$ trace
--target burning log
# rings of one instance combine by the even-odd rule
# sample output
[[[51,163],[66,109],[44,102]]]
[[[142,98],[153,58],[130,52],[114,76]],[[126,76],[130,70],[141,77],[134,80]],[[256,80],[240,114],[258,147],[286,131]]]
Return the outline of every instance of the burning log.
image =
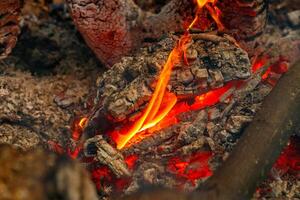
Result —
[[[19,14],[21,6],[21,0],[6,0],[0,2],[0,59],[6,58],[11,52],[14,47],[15,46],[17,41],[17,37],[20,32],[19,23]]]
[[[144,104],[149,100],[154,90],[155,84],[170,51],[175,43],[175,39],[171,37],[161,41],[154,47],[144,48],[137,54],[133,57],[125,57],[110,70],[104,73],[104,75],[98,78],[97,82],[98,88],[98,94],[96,100],[96,105],[103,104],[102,108],[106,115],[118,122],[122,121],[129,118],[137,117]],[[248,58],[247,53],[237,46],[230,40],[225,37],[208,34],[195,34],[187,50],[186,56],[189,66],[187,67],[183,60],[179,65],[175,67],[171,75],[171,79],[168,85],[170,92],[174,92],[178,98],[183,99],[187,96],[196,96],[204,93],[208,91],[222,86],[228,81],[240,79],[247,79],[250,75],[250,62]]]
[[[298,62],[280,79],[278,84],[266,99],[263,104],[261,109],[257,114],[254,120],[245,131],[243,136],[228,159],[212,178],[207,181],[201,188],[199,194],[194,194],[194,199],[231,199],[250,198],[258,184],[269,172],[273,164],[279,155],[283,147],[286,145],[289,138],[299,128],[300,120],[300,88],[299,84],[300,80],[300,62]],[[284,96],[285,101],[281,101]]]
[[[255,53],[255,46],[256,42],[263,33],[267,24],[268,10],[268,4],[267,0],[226,0],[219,2],[219,7],[222,11],[222,21],[227,29],[226,31],[239,41],[239,45],[243,48],[248,52],[251,58]]]
[[[298,83],[300,82],[300,62],[293,66],[287,74],[280,80],[278,84],[264,102],[262,108],[257,114],[254,120],[247,129],[230,156],[218,170],[212,178],[199,187],[199,190],[191,194],[180,194],[165,190],[156,190],[138,193],[133,195],[123,199],[148,199],[149,197],[157,199],[191,199],[245,199],[250,198],[258,184],[268,173],[276,159],[279,155],[282,149],[287,142],[289,137],[299,129],[300,120],[299,116],[300,106],[299,102],[300,94],[300,87]],[[285,101],[282,101],[282,97],[285,97]]]

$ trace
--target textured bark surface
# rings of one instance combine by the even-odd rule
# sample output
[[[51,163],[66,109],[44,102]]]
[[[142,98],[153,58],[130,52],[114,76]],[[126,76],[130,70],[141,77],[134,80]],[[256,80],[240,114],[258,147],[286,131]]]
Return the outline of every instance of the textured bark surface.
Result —
[[[258,184],[269,172],[273,163],[279,155],[284,145],[288,142],[288,138],[299,129],[300,120],[299,119],[300,105],[299,101],[300,95],[300,86],[299,88],[300,77],[299,73],[300,63],[298,62],[280,81],[276,87],[263,103],[262,108],[257,114],[254,120],[247,129],[228,159],[209,180],[199,187],[200,191],[189,194],[179,193],[166,190],[155,190],[143,192],[124,198],[125,199],[145,200],[150,197],[161,200],[170,199],[206,199],[219,200],[246,199],[250,198]],[[286,101],[281,101],[284,96]]]
[[[279,83],[265,100],[260,110],[253,121],[245,131],[243,136],[240,140],[228,159],[216,173],[213,177],[206,182],[201,189],[200,193],[194,195],[194,199],[243,199],[250,198],[258,185],[269,172],[273,164],[280,154],[283,148],[287,143],[289,138],[300,126],[300,84],[300,62],[298,62],[280,79]],[[286,101],[281,101],[283,97]]]
[[[174,0],[165,6],[159,14],[154,14],[144,11],[140,8],[131,0],[72,0],[68,0],[71,14],[78,29],[80,31],[88,45],[92,48],[99,59],[106,64],[111,65],[117,61],[119,61],[121,57],[127,54],[137,47],[139,47],[145,38],[150,37],[158,37],[166,32],[180,30],[181,26],[182,18],[185,12],[189,13],[192,8],[186,3],[190,0]]]
[[[255,53],[255,43],[263,33],[265,29],[267,23],[268,11],[268,5],[267,0],[218,0],[218,5],[222,12],[222,21],[227,29],[226,31],[239,41],[239,45],[243,48],[248,52],[251,58]]]
[[[132,52],[135,49],[151,38],[153,39],[161,37],[165,32],[178,31],[182,30],[184,22],[193,16],[196,5],[190,0],[173,0],[169,2],[163,7],[159,13],[155,14],[144,11],[140,8],[131,0],[112,1],[98,0],[67,0],[75,23],[87,43],[93,50],[99,59],[106,64],[110,66],[120,60],[121,57]],[[261,34],[266,23],[267,8],[265,0],[254,0],[248,3],[237,1],[226,0],[218,2],[219,6],[222,11],[222,16],[228,32],[234,36],[240,41],[254,40],[257,36]],[[254,49],[252,44],[249,48],[246,44],[242,46],[250,50]]]
[[[131,57],[125,57],[97,80],[98,92],[96,102],[97,106],[101,104],[106,115],[112,117],[114,121],[120,121],[130,118],[131,113],[137,116],[137,114],[150,99],[154,89],[158,77],[167,59],[170,52],[176,43],[176,38],[168,37],[152,47],[144,48],[138,53]],[[250,76],[250,62],[248,58],[247,53],[237,46],[230,40],[224,36],[220,36],[209,34],[195,34],[188,48],[186,56],[190,65],[188,67],[182,58],[180,65],[174,67],[168,87],[170,92],[175,93],[178,98],[184,98],[199,95],[213,89],[220,87],[225,83],[232,80],[245,79]]]
[[[100,135],[97,136],[86,141],[84,149],[85,149],[85,154],[87,157],[91,157],[95,156],[95,159],[101,164],[108,166],[118,178],[123,176],[130,176],[130,173],[128,168],[124,160],[124,158],[122,154],[113,147]],[[88,151],[90,150],[94,150],[94,152],[92,151]]]
[[[21,0],[6,0],[0,2],[0,59],[6,58],[11,52],[14,47],[15,46],[17,41],[17,37],[20,32],[19,23],[19,14],[22,2]]]

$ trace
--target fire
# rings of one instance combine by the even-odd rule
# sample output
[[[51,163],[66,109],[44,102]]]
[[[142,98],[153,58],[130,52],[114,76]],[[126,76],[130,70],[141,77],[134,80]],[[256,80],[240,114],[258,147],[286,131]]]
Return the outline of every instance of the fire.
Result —
[[[197,0],[197,8],[196,15],[194,19],[190,25],[189,25],[187,30],[189,30],[194,27],[194,25],[198,22],[200,17],[199,17],[203,11],[204,7],[209,11],[210,15],[216,23],[218,28],[218,30],[224,30],[224,26],[220,20],[221,12],[217,6],[216,7],[217,0]]]
[[[191,39],[189,35],[184,35],[179,41],[177,45],[171,52],[165,65],[164,66],[162,71],[158,79],[156,87],[153,94],[147,107],[140,118],[136,121],[126,134],[127,135],[120,135],[117,142],[117,148],[119,149],[123,148],[130,139],[138,132],[142,130],[153,126],[159,121],[170,111],[177,101],[177,97],[175,95],[171,95],[172,103],[160,112],[159,111],[161,104],[166,93],[167,84],[168,84],[173,66],[174,66],[180,62],[184,51],[186,50],[186,45]]]
[[[199,15],[205,7],[208,10],[212,17],[215,21],[219,29],[224,29],[224,27],[219,19],[220,15],[219,9],[215,6],[216,0],[197,0],[197,10],[195,18],[186,30],[186,32],[179,40],[179,41],[175,47],[171,52],[165,64],[161,73],[158,78],[155,90],[147,106],[142,115],[129,129],[125,134],[119,134],[116,140],[117,148],[121,149],[127,144],[130,139],[134,137],[137,133],[150,128],[157,124],[166,117],[169,112],[170,112],[177,102],[177,98],[175,94],[170,93],[166,90],[170,77],[173,67],[182,61],[182,58],[187,48],[187,44],[191,41],[191,37],[189,31],[199,19],[198,15]],[[162,106],[163,99],[167,99],[165,98],[169,99],[169,102],[163,109]],[[124,132],[120,131],[119,133]]]

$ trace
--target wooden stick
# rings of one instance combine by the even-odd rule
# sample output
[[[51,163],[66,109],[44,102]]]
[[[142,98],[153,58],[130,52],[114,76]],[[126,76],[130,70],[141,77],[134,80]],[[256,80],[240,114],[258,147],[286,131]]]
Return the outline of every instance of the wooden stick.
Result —
[[[194,199],[245,199],[250,198],[258,185],[266,176],[269,172],[274,162],[275,162],[283,148],[287,143],[289,138],[300,125],[300,61],[289,70],[289,72],[280,79],[279,83],[265,100],[260,111],[257,114],[253,121],[245,131],[242,137],[228,159],[216,172],[213,177],[206,182],[197,193],[193,195]]]

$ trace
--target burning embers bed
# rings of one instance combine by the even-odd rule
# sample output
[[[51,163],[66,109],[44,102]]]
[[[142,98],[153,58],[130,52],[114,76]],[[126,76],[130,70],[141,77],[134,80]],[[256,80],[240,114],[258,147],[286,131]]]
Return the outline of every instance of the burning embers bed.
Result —
[[[219,17],[221,13],[214,1],[204,1],[198,0],[196,16],[188,25],[185,33],[179,39],[174,35],[168,36],[153,46],[143,48],[133,57],[125,57],[97,80],[98,92],[93,110],[87,117],[83,118],[75,123],[72,138],[72,143],[68,150],[69,155],[86,163],[99,190],[102,195],[108,195],[115,190],[126,194],[136,191],[144,184],[160,185],[171,188],[178,188],[190,191],[204,179],[212,175],[220,160],[224,160],[240,134],[241,130],[246,123],[250,122],[265,95],[269,92],[279,76],[287,70],[286,59],[282,57],[259,56],[250,59],[246,51],[241,48],[233,38],[225,34],[201,33],[191,34],[190,29],[197,26],[207,29],[212,25],[221,30],[225,29]]]

